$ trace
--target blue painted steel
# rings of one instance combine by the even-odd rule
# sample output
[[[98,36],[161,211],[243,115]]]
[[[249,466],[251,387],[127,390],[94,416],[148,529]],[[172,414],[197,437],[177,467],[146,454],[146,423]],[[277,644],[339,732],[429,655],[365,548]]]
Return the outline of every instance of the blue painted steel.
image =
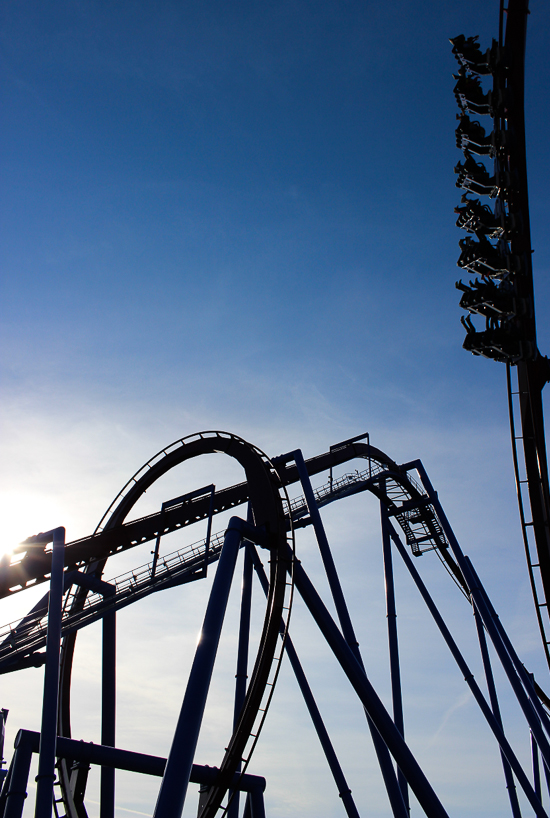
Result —
[[[4,752],[5,730],[6,721],[9,711],[6,709],[1,709],[0,712],[0,788],[7,774],[7,770],[3,768],[5,765]]]
[[[102,745],[115,747],[116,715],[116,613],[110,613],[103,618],[102,673],[102,694],[101,739]],[[114,818],[115,810],[115,769],[110,767],[102,767],[101,771],[100,792],[100,818]]]
[[[195,751],[203,715],[236,561],[242,537],[243,521],[236,517],[232,517],[227,528],[223,546],[213,583],[200,637],[187,686],[154,813],[154,818],[181,818]]]
[[[361,435],[358,435],[334,445],[330,446],[329,451],[331,453],[352,444],[367,439],[367,445],[370,450],[370,443],[369,432]],[[332,494],[333,474],[333,466],[331,465],[329,469],[329,478],[330,490]],[[369,477],[372,476],[371,461],[369,455]]]
[[[533,678],[525,669],[509,640],[482,584],[469,558],[464,557],[473,577],[473,582],[477,583],[476,590],[480,592],[491,622],[501,642],[502,647],[501,651],[496,650],[502,663],[502,656],[510,658],[510,665],[506,671],[510,682],[514,681],[518,686],[518,690],[522,698],[519,702],[530,725],[532,724],[527,715],[531,714],[532,718],[540,729],[534,730],[531,725],[531,730],[535,738],[542,735],[547,748],[550,747],[544,734],[543,727],[548,733],[548,719],[534,688]],[[548,790],[550,794],[550,767],[545,760],[543,753],[543,766]],[[513,685],[514,691],[518,697],[515,686]],[[517,677],[512,673],[515,669]]]
[[[535,739],[531,731],[530,735],[531,739],[532,762],[533,772],[534,788],[537,795],[542,800],[541,782],[538,747]]]
[[[333,452],[346,447],[349,445],[360,441],[367,440],[367,445],[369,445],[369,432],[361,434],[332,445],[330,446],[329,451]]]
[[[21,818],[26,797],[27,797],[27,787],[32,755],[32,749],[23,743],[19,746],[17,736],[15,744],[15,750],[9,776],[9,787],[7,793],[5,810],[2,818]],[[51,811],[53,803],[53,798],[49,802]]]
[[[526,775],[475,680],[471,671],[460,651],[413,563],[412,559],[389,521],[388,528],[390,535],[398,550],[447,645],[475,699],[490,727],[494,735],[536,814],[542,818],[548,818]]]
[[[247,677],[250,621],[252,586],[252,577],[253,565],[248,545],[245,549],[243,572],[239,637],[236,676],[236,683],[233,724],[235,728],[246,694],[246,683]]]
[[[380,503],[384,570],[386,593],[386,602],[388,629],[388,635],[393,712],[395,725],[404,739],[404,721],[398,644],[397,619],[390,535],[389,537],[387,511],[383,503]],[[407,783],[402,771],[398,768],[398,781],[407,810],[410,812],[410,807]]]
[[[296,450],[283,456],[286,461],[291,460],[295,461],[310,517],[314,528],[320,551],[343,634],[358,661],[361,662],[357,640],[349,614],[335,565],[314,494],[305,462],[301,450]]]
[[[294,567],[294,575],[295,585],[348,678],[382,738],[407,780],[428,818],[447,818],[447,813],[410,750],[407,746],[351,649],[343,637],[301,565],[298,561]]]
[[[13,758],[12,756],[12,761],[6,771],[6,775],[2,783],[2,789],[0,793],[0,816],[4,816],[5,809],[6,805],[6,796],[10,786],[12,772]]]
[[[493,713],[502,730],[504,731],[490,659],[484,628],[481,618],[477,609],[473,605],[474,609],[474,615],[482,657],[489,696]],[[521,818],[521,813],[514,780],[511,768],[501,748],[501,755],[506,785],[508,791],[513,818]],[[535,792],[540,800],[540,791],[538,794],[535,786]]]
[[[479,612],[519,704],[536,740],[547,769],[550,768],[550,745],[541,725],[548,729],[548,718],[541,713],[542,708],[525,670],[520,670],[518,657],[498,622],[498,618],[469,559],[465,557],[450,526],[436,494],[424,468],[420,461],[416,461],[415,465],[426,489],[450,544],[451,549],[466,582],[475,605]]]
[[[237,726],[241,710],[245,700],[247,679],[251,603],[252,589],[252,559],[248,544],[245,548],[242,585],[238,651],[236,674],[234,709],[233,727],[234,731]],[[236,791],[229,794],[230,800],[228,811],[228,818],[238,818],[239,806],[239,793]],[[236,772],[241,771],[239,765]]]
[[[482,597],[504,647],[510,658],[512,663],[547,734],[550,735],[550,720],[536,693],[533,680],[518,656],[506,633],[477,573],[468,557],[464,555],[438,499],[437,493],[434,489],[421,461],[417,460],[402,468],[416,468],[419,474],[447,536],[453,553],[464,575],[464,565],[467,573],[470,573],[473,578],[476,589]]]
[[[33,607],[26,616],[24,616],[6,639],[0,643],[0,648],[10,644],[14,636],[17,636],[20,632],[24,632],[25,629],[42,617],[42,613],[48,610],[49,602],[49,590]],[[65,583],[64,590],[68,587]],[[66,573],[63,577],[67,577]]]
[[[290,635],[286,631],[285,623],[281,620],[280,629],[281,636],[285,636],[285,649],[321,744],[347,814],[351,818],[360,818],[348,784],[335,752],[329,736],[293,644]],[[256,549],[252,546],[247,546],[251,551],[253,563],[262,588],[267,598],[269,587],[267,577]]]
[[[82,764],[108,766],[136,773],[162,777],[168,760],[164,758],[66,738],[59,736],[57,740],[57,753],[60,758],[70,759]],[[20,793],[24,799],[31,756],[39,751],[40,733],[21,729],[16,736],[15,744],[16,752],[12,760],[12,772],[15,782],[21,784]],[[267,785],[264,777],[248,774],[235,774],[231,782],[232,788],[247,792],[257,791],[262,793]],[[193,764],[189,781],[200,784],[211,785],[216,781],[219,768]],[[26,753],[29,757],[29,762],[26,766],[27,772],[24,776]],[[14,762],[19,753],[18,769]],[[13,796],[16,795],[14,786]]]
[[[364,669],[359,647],[328,541],[317,504],[303,455],[300,449],[276,459],[287,461],[291,459],[295,461],[310,516],[315,532],[327,577],[344,637],[360,666]],[[373,724],[367,711],[366,713],[368,724],[384,781],[395,818],[408,818],[408,809],[387,748]]]
[[[358,645],[302,453],[298,450],[279,459],[294,459],[303,486],[311,522],[314,526],[342,630],[338,629],[300,565],[296,566],[296,585],[364,706],[395,816],[406,816],[404,799],[408,799],[406,784],[408,780],[428,818],[443,818],[445,811],[403,739],[404,734],[390,536],[394,541],[414,579],[419,576],[383,508],[382,519],[394,719],[390,717],[367,678]],[[537,815],[542,818],[547,815],[540,802],[540,772],[538,768],[538,743],[549,767],[550,745],[543,729],[550,735],[550,724],[537,696],[532,682],[515,653],[471,563],[461,551],[419,460],[417,467],[462,572],[471,591],[492,708],[488,705],[428,594],[424,597],[499,744],[514,818],[521,818],[511,768],[515,773]],[[180,818],[193,767],[192,763],[218,644],[238,549],[243,537],[260,543],[266,538],[239,518],[231,518],[204,620],[202,638],[197,650],[155,810],[155,818]],[[482,622],[485,624],[534,734],[532,738],[535,790],[530,784],[504,736]],[[104,619],[104,641],[102,743],[114,745],[115,703],[115,636],[113,615]],[[327,757],[332,753],[336,762],[333,771],[341,795],[349,790],[292,643],[288,637],[287,651]],[[243,589],[234,717],[236,721],[245,696],[250,610],[250,594],[243,577]],[[21,743],[10,769],[6,806],[15,811],[26,796],[16,789],[16,779],[21,780],[26,751]],[[40,762],[52,738],[46,727],[46,700],[51,701],[51,683],[46,697],[48,673],[51,666],[49,647],[52,642],[49,628],[44,690],[44,704],[40,753]],[[114,773],[104,779],[113,783],[102,787],[101,818],[114,818]],[[38,787],[49,788],[48,812],[39,812],[38,797],[35,816],[51,818],[54,771],[48,776],[39,765]],[[50,616],[54,618],[58,590],[55,585],[56,534],[64,528],[38,537],[53,535],[52,578],[49,602]],[[254,794],[247,799],[246,811],[250,818],[263,818],[263,799]],[[211,489],[207,540],[210,536],[213,508],[213,487]],[[398,785],[389,750],[398,764]],[[251,575],[251,562],[245,558],[245,574]],[[59,637],[57,643],[57,675],[59,671]],[[178,498],[165,505],[170,506],[185,499]],[[323,730],[326,735],[328,754],[323,743]],[[108,618],[112,618],[113,630],[109,633]],[[185,497],[205,493],[203,488]],[[352,800],[354,811],[347,814],[359,818]],[[55,723],[54,719],[53,743],[55,760]],[[55,690],[55,708],[57,712],[57,684]],[[157,541],[157,558],[162,528]],[[33,538],[36,543],[45,539]]]
[[[57,728],[59,673],[63,587],[65,528],[59,527],[54,530],[28,539],[29,543],[52,543],[52,553],[47,636],[40,746],[35,810],[35,818],[51,818],[53,806],[53,790],[55,778],[55,767]]]
[[[265,818],[265,808],[264,804],[263,793],[258,791],[254,791],[247,794],[242,818]]]
[[[465,557],[467,563],[477,584],[500,639],[522,683],[530,702],[547,734],[550,735],[550,721],[535,690],[533,676],[527,672],[525,667],[519,658],[503,627],[497,614],[469,558]]]
[[[248,798],[250,802],[251,810],[251,818],[265,818],[265,810],[263,794],[260,790],[254,790],[249,793]]]

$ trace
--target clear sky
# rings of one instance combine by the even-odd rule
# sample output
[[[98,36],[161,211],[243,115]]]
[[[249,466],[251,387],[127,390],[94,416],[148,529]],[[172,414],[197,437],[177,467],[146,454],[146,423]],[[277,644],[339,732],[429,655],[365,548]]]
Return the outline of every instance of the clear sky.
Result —
[[[527,665],[546,681],[522,552],[507,424],[504,367],[463,352],[456,262],[459,252],[453,209],[460,199],[452,169],[461,156],[455,145],[454,60],[448,38],[479,33],[483,49],[498,35],[498,3],[393,0],[245,1],[19,2],[6,0],[2,8],[3,122],[0,137],[2,176],[2,446],[3,545],[8,548],[33,532],[64,524],[70,540],[91,532],[117,491],[142,463],[173,440],[202,429],[232,430],[272,455],[300,447],[307,458],[346,438],[369,430],[372,443],[399,462],[422,458],[464,549],[473,557]],[[490,776],[478,758],[488,737],[468,746],[466,726],[475,715],[458,672],[442,661],[419,625],[414,611],[402,624],[408,657],[411,738],[452,815],[501,815],[505,797],[495,750],[490,750],[499,802],[486,785]],[[122,634],[119,746],[166,754],[183,690],[180,665],[165,663],[194,643],[199,623],[184,620],[206,591],[195,588],[150,601],[120,617]],[[252,772],[267,775],[269,816],[340,816],[341,812],[287,668]],[[550,122],[547,48],[550,8],[532,0],[527,45],[526,123],[539,347],[549,353],[548,127]],[[367,666],[383,685],[383,608],[376,506],[362,499],[340,503],[325,514],[347,594],[369,641],[371,621],[364,610],[366,588],[373,588],[372,650]],[[371,756],[360,715],[298,603],[295,619],[323,707],[348,761],[352,788],[365,815],[386,815],[389,808],[357,759]],[[1,706],[10,708],[8,743],[20,726],[37,729],[41,671],[4,678]],[[124,779],[119,786],[119,814],[151,814],[155,787]],[[96,700],[97,634],[84,635],[77,702]],[[210,728],[199,762],[218,765],[226,739]],[[428,554],[422,562],[444,601],[455,593]],[[75,736],[98,741],[97,715],[92,709],[76,723]],[[35,602],[32,591],[2,605],[6,623]],[[110,576],[148,560],[146,552],[111,561]],[[458,597],[457,629],[473,640],[470,611]],[[145,507],[152,510],[183,486],[175,479]],[[319,575],[308,534],[299,545]],[[228,466],[217,466],[221,482],[241,479]],[[211,701],[217,706],[229,689],[220,682]],[[196,477],[209,483],[208,469],[200,467]]]

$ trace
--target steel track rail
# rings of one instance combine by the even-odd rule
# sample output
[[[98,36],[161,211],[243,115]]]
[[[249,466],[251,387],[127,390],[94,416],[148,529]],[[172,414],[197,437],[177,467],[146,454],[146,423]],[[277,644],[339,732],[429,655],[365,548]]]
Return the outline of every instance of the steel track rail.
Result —
[[[550,669],[550,657],[549,642],[543,617],[543,608],[547,608],[547,603],[541,601],[536,576],[536,569],[539,570],[540,582],[542,582],[542,574],[540,562],[534,561],[532,551],[534,545],[536,550],[536,541],[532,545],[529,529],[533,532],[533,521],[526,521],[525,505],[523,497],[523,486],[528,484],[528,478],[522,478],[518,453],[518,442],[522,443],[524,435],[516,435],[516,429],[513,397],[518,394],[519,390],[514,393],[512,384],[511,367],[507,364],[507,387],[512,453],[518,505],[522,535],[528,571],[537,619],[547,663]],[[544,586],[543,585],[542,595],[544,599]]]
[[[132,478],[109,509],[107,523],[103,517],[101,531],[67,546],[68,570],[75,566],[89,575],[101,578],[107,558],[112,554],[191,524],[208,516],[209,497],[197,498],[190,503],[170,511],[126,523],[125,519],[143,492],[172,467],[195,455],[213,451],[223,451],[236,457],[235,448],[246,444],[233,436],[206,433],[183,440],[154,458]],[[329,452],[307,461],[308,474],[313,475],[358,458],[368,461],[368,468],[348,474],[317,489],[316,498],[320,506],[360,491],[369,490],[385,504],[390,516],[395,516],[413,552],[418,555],[429,549],[437,549],[451,567],[453,573],[461,580],[460,572],[447,553],[447,543],[440,522],[422,487],[410,474],[411,467],[399,466],[382,452],[367,444],[357,442],[334,447]],[[286,563],[283,571],[279,550],[273,548],[271,588],[259,651],[240,721],[230,742],[220,769],[218,786],[213,788],[203,818],[214,818],[253,729],[273,658],[286,586]],[[216,493],[213,512],[217,513],[250,501],[257,521],[266,520],[270,531],[277,529],[286,546],[286,531],[291,520],[295,518],[297,526],[309,524],[304,498],[286,502],[277,514],[266,515],[264,491],[275,484],[278,492],[299,479],[297,467],[292,462],[275,466],[251,446],[249,455],[263,463],[264,474],[263,489],[257,485],[258,473],[251,475],[243,462],[247,457],[237,457],[245,467],[248,481]],[[65,634],[62,655],[59,735],[70,737],[70,694],[72,661],[78,628],[103,617],[110,603],[102,599],[87,605],[89,590],[78,586],[76,592],[67,595],[64,614]],[[190,557],[177,576],[161,576],[156,589],[150,580],[129,594],[129,587],[119,594],[116,604],[121,607],[159,588],[193,580],[195,574],[202,575],[201,554]],[[48,578],[44,568],[49,556],[30,553],[15,568],[33,584]],[[66,804],[70,805],[68,765],[65,759],[60,764],[60,780]],[[20,661],[33,664],[38,645],[29,633],[28,652]],[[18,652],[8,642],[6,663]],[[9,587],[10,579],[4,578],[4,588]],[[218,555],[213,547],[212,560]]]
[[[543,413],[542,389],[550,379],[550,362],[540,354],[536,341],[535,299],[534,294],[525,133],[524,92],[525,58],[528,9],[528,0],[509,0],[506,11],[507,18],[504,40],[504,50],[508,71],[502,80],[506,103],[504,115],[507,122],[507,154],[502,165],[512,179],[507,204],[509,213],[519,227],[510,233],[510,250],[512,255],[520,259],[522,272],[515,277],[518,300],[529,306],[529,312],[521,318],[529,337],[533,339],[535,350],[532,358],[519,361],[516,365],[518,398],[521,434],[516,436],[510,370],[507,365],[507,381],[513,456],[521,524],[531,585],[547,662],[550,667],[550,657],[541,608],[550,605],[550,492]],[[523,484],[527,488],[531,520],[525,521],[525,505],[522,492]],[[525,468],[525,482],[519,477],[518,444],[522,451]],[[527,528],[531,528],[537,555],[536,564],[532,559]],[[535,566],[539,570],[543,604],[533,571]],[[501,3],[500,41],[502,41],[502,18],[503,8]],[[504,119],[500,126],[504,130]]]
[[[210,497],[199,497],[175,509],[158,513],[127,522],[117,513],[117,522],[88,537],[67,543],[65,551],[65,566],[67,571],[84,568],[116,554],[207,518],[209,514]],[[307,460],[306,464],[310,477],[358,458],[369,460],[369,475],[374,476],[381,470],[390,471],[395,477],[394,492],[387,497],[387,502],[394,508],[401,498],[414,501],[423,498],[423,491],[405,471],[381,451],[367,444],[356,443],[345,445]],[[7,596],[48,580],[51,560],[51,552],[36,549],[26,552],[20,561],[11,565],[0,566],[0,598]],[[447,547],[434,511],[427,509],[421,516],[410,514],[407,542],[411,545],[421,536],[426,536],[442,548]],[[247,481],[214,493],[214,514],[234,509],[248,501],[250,493]],[[279,467],[281,483],[286,487],[299,481],[296,466]],[[143,468],[136,474],[148,479],[160,462],[155,455],[153,467]],[[173,457],[179,450],[168,446],[166,458]],[[133,477],[127,493],[136,485],[139,478]],[[323,490],[324,495],[331,494],[328,483]],[[122,493],[118,497],[120,503],[127,501]],[[424,527],[423,533],[416,534],[419,525]],[[403,508],[404,524],[407,511]],[[422,547],[419,541],[419,552]]]
[[[66,604],[62,624],[62,634],[65,636],[137,601],[152,593],[202,578],[207,540],[201,540],[162,557],[154,574],[150,562],[111,580],[116,592],[105,599],[99,591],[88,593],[82,611],[71,613],[70,604]],[[427,550],[446,548],[438,519],[434,517],[432,527],[437,533],[437,540],[432,536],[418,512],[426,507],[428,498],[414,499],[396,483],[392,484],[390,472],[385,470],[381,464],[371,462],[366,469],[349,473],[323,484],[314,491],[317,506],[322,507],[344,497],[367,491],[377,493],[380,482],[384,477],[387,505],[399,523],[414,554],[418,555]],[[27,663],[35,666],[43,660],[43,655],[35,655],[45,646],[47,602],[47,595],[38,606],[20,622],[12,623],[0,628],[0,674],[17,670]],[[305,498],[301,495],[288,503],[285,508],[287,520],[291,516],[295,528],[310,524]],[[211,537],[207,564],[217,561],[223,541],[223,531]],[[414,485],[409,473],[410,486]],[[401,493],[400,505],[396,504]],[[69,572],[67,581],[72,580]]]
[[[212,453],[225,453],[239,462],[246,473],[252,522],[256,528],[265,532],[264,548],[270,552],[270,584],[265,617],[254,667],[239,721],[221,764],[217,779],[218,783],[211,788],[211,805],[203,812],[204,818],[213,818],[228,788],[246,747],[272,671],[277,645],[280,621],[283,616],[287,589],[287,571],[292,571],[287,556],[289,545],[293,545],[293,534],[288,535],[283,503],[288,497],[275,468],[263,452],[235,435],[222,432],[209,431],[185,438],[153,458],[128,484],[109,509],[105,531],[121,526],[137,501],[156,480],[175,466],[195,457]],[[63,639],[60,680],[59,735],[70,738],[70,698],[72,667],[77,630]],[[59,767],[61,788],[65,805],[69,807],[71,803],[69,765],[64,758]],[[84,610],[88,590],[81,586],[65,607],[71,616]],[[100,578],[107,560],[107,555],[87,565],[87,572]],[[282,651],[277,659],[280,664]]]
[[[347,462],[354,457],[369,461],[366,469],[350,472],[315,489],[316,503],[322,506],[347,496],[368,490],[380,499],[399,524],[413,553],[419,555],[428,550],[435,550],[451,567],[455,577],[461,585],[462,576],[455,563],[447,554],[448,544],[440,521],[426,491],[411,473],[416,468],[417,462],[399,466],[368,444],[357,443],[336,448],[307,462],[308,472],[312,474]],[[153,575],[151,563],[111,581],[116,590],[110,601],[81,588],[68,597],[64,618],[65,631],[62,688],[64,709],[60,721],[60,735],[70,733],[69,699],[72,658],[77,630],[113,611],[158,590],[187,582],[204,576],[205,543],[193,544],[160,560],[157,574]],[[265,636],[276,616],[275,594],[270,593],[263,635],[247,699],[238,727],[230,741],[206,810],[200,818],[214,818],[251,735],[265,689],[266,676],[261,669],[272,663],[271,645]],[[29,622],[28,634],[12,629],[3,643],[0,630],[0,673],[9,671],[8,662],[18,654],[22,662],[32,663],[44,635],[31,623],[32,616],[24,618]],[[131,487],[131,496],[123,494],[110,519],[119,534],[124,527],[124,518],[145,488],[175,464],[157,461],[154,475],[147,469],[145,482],[135,481]],[[279,530],[286,532],[292,519],[297,526],[310,524],[305,499],[300,496],[291,501],[287,497],[278,514]],[[265,465],[271,482],[280,488],[297,481],[297,468],[291,463],[275,467],[266,460]],[[247,482],[218,493],[233,500],[237,495],[257,501],[259,491],[247,473]],[[61,785],[67,807],[72,803],[67,760],[61,760],[59,769]],[[147,527],[148,538],[157,537],[159,514],[137,521]],[[218,558],[221,538],[216,534],[211,541],[210,563]],[[100,576],[106,559],[85,565],[88,572]],[[104,532],[86,539],[96,545],[109,530],[109,523]],[[161,534],[178,529],[181,525],[166,525]],[[41,611],[34,610],[35,622],[41,615]],[[198,446],[212,446],[211,442]],[[73,818],[69,807],[67,814]]]

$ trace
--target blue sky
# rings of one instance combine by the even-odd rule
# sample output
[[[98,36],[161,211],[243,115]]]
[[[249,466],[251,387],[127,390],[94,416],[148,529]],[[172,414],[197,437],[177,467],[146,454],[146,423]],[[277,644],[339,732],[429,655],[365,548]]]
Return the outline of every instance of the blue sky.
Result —
[[[234,431],[273,455],[300,447],[308,457],[367,429],[373,443],[399,462],[422,458],[465,549],[473,556],[529,665],[542,676],[544,672],[522,554],[507,426],[504,367],[463,352],[456,263],[459,253],[453,208],[461,196],[454,186],[455,138],[454,62],[448,37],[478,33],[484,48],[498,32],[498,3],[459,2],[235,2],[6,2],[3,7],[2,248],[3,534],[7,548],[36,530],[66,524],[69,540],[90,532],[120,487],[144,461],[173,440],[208,427]],[[533,1],[528,31],[526,121],[539,347],[549,350],[548,124],[550,119],[547,62],[549,8]],[[359,619],[363,591],[354,584],[357,560],[367,574],[380,570],[378,549],[366,563],[361,545],[366,520],[361,502],[327,510],[327,523]],[[310,793],[330,791],[326,772],[306,763],[314,743],[303,725],[293,763],[312,788],[290,804],[283,785],[272,783],[272,815],[338,815],[338,801],[325,800],[325,813]],[[121,716],[120,746],[167,752],[173,711],[158,715],[161,737],[133,736],[131,710],[142,705],[128,665],[128,708]],[[40,687],[40,673],[29,671],[6,684],[2,706],[11,708],[10,732],[38,724],[28,702]],[[131,644],[160,616],[146,651],[155,651],[162,615],[152,602],[123,621]],[[443,769],[440,783],[459,815],[496,815],[491,796],[480,804],[462,802]],[[282,768],[288,751],[274,735],[259,752],[256,771]],[[439,711],[456,745],[463,739],[451,716],[465,691],[459,685]],[[420,704],[425,678],[411,685],[411,708],[418,707],[418,736],[433,717]],[[150,814],[150,791],[136,804],[121,784],[120,818],[129,810]],[[353,759],[365,732],[353,716],[343,741]],[[279,693],[297,724],[304,718],[289,679]],[[155,691],[170,676],[160,657],[144,689]],[[82,666],[83,701],[95,656],[92,633]],[[23,595],[4,605],[6,623],[34,601]],[[321,648],[311,649],[321,689],[328,678]],[[296,624],[307,651],[313,637],[297,611]],[[196,638],[188,633],[163,623],[168,639]],[[111,576],[148,559],[144,553],[111,570]],[[423,642],[414,629],[406,636],[413,655]],[[458,628],[472,625],[467,611],[458,614]],[[168,604],[180,611],[194,606],[178,598]],[[271,732],[289,718],[282,706]],[[172,702],[176,713],[181,692],[175,681]],[[446,599],[445,577],[432,580]],[[233,480],[231,468],[221,465],[221,479]],[[376,537],[376,507],[367,518]],[[86,738],[98,726],[81,723]],[[383,799],[371,814],[387,814]],[[179,494],[176,478],[166,489]]]

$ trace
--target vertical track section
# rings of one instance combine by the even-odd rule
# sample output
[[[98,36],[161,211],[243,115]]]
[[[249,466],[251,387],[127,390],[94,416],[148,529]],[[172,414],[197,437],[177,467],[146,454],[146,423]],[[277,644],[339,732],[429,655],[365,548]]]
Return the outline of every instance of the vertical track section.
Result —
[[[513,389],[511,367],[507,363],[507,387],[512,453],[519,512],[523,540],[529,576],[535,607],[536,614],[547,663],[550,669],[550,654],[548,634],[548,621],[545,626],[545,619],[548,619],[548,605],[540,559],[537,555],[538,547],[534,525],[534,519],[527,521],[524,498],[524,492],[528,487],[530,492],[528,470],[521,471],[518,450],[518,442],[522,448],[525,464],[526,456],[524,444],[525,434],[517,434],[514,406],[514,396],[521,398],[518,382],[516,391]],[[543,608],[546,608],[547,616],[543,617]],[[542,519],[543,532],[545,527]],[[530,500],[529,493],[526,500]]]
[[[510,253],[519,265],[519,271],[514,278],[518,303],[524,311],[520,321],[533,348],[531,352],[516,363],[517,390],[512,391],[510,367],[507,363],[507,376],[512,446],[521,524],[531,584],[547,662],[550,666],[547,634],[549,622],[544,623],[541,609],[550,605],[550,493],[543,413],[542,389],[550,379],[550,361],[539,352],[536,339],[536,328],[526,152],[524,100],[525,51],[529,0],[509,0],[506,11],[506,27],[504,39],[504,52],[507,70],[501,81],[506,84],[502,89],[504,102],[503,111],[507,125],[506,132],[506,155],[502,163],[510,181],[506,204],[513,228],[510,232]],[[517,397],[521,427],[521,436],[516,433],[513,395]],[[524,486],[528,491],[530,519],[526,519],[527,504],[524,497]],[[522,449],[523,461],[520,468],[518,454],[518,443]],[[526,476],[520,478],[520,472],[524,467]]]
[[[253,525],[265,534],[261,544],[270,554],[270,580],[268,601],[256,660],[238,723],[224,755],[216,781],[212,786],[201,814],[202,818],[214,818],[230,785],[235,771],[242,761],[242,776],[251,757],[267,712],[282,659],[283,647],[278,647],[279,625],[282,617],[289,624],[293,586],[293,566],[287,563],[294,560],[294,535],[292,525],[288,531],[285,509],[290,503],[285,487],[272,463],[262,451],[232,433],[214,431],[205,431],[180,440],[158,453],[131,478],[104,515],[97,530],[108,530],[122,524],[140,497],[160,477],[179,464],[198,456],[214,453],[226,454],[239,462],[246,474]],[[70,738],[70,698],[72,667],[76,632],[66,637],[63,644],[61,664],[59,735]],[[79,818],[70,808],[72,796],[67,763],[64,759],[64,768],[59,771],[63,798],[69,818]],[[83,609],[88,589],[80,587],[67,603],[73,614]],[[101,559],[87,565],[87,571],[100,579],[107,559]]]

